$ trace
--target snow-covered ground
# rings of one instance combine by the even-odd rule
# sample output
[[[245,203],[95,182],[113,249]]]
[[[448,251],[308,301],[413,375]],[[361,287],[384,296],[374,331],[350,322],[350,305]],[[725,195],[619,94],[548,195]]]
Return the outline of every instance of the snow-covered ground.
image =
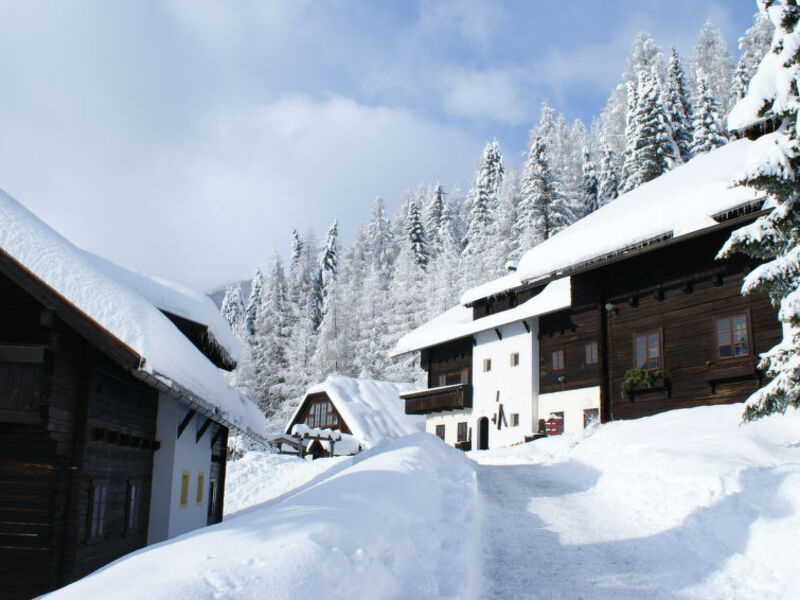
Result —
[[[296,456],[255,452],[247,452],[241,459],[228,463],[226,476],[224,506],[226,519],[238,511],[275,499],[284,494],[295,490],[334,467],[351,463],[348,457],[321,458],[316,460],[305,460]]]
[[[740,426],[741,404],[674,411],[641,420],[606,424],[596,430],[544,440],[517,447],[470,453],[479,464],[478,479],[483,498],[482,516],[484,583],[482,598],[612,598],[783,599],[799,597],[800,583],[800,411]]]
[[[304,462],[296,458],[252,453],[230,464],[226,499],[228,515],[223,523],[138,552],[52,595],[56,598],[319,598],[542,598],[608,598],[785,599],[797,597],[800,579],[800,410],[740,426],[741,405],[685,409],[634,421],[610,423],[588,431],[515,447],[463,454],[422,433],[383,444],[355,457]]]
[[[229,517],[221,523],[142,550],[132,554],[47,597],[57,599],[108,598],[154,600],[256,599],[357,598],[406,598],[423,599],[468,597],[478,574],[476,557],[477,501],[474,467],[460,451],[444,446],[438,438],[420,432],[382,445],[331,465],[323,475],[282,496]],[[266,463],[252,459],[251,465],[260,469]]]

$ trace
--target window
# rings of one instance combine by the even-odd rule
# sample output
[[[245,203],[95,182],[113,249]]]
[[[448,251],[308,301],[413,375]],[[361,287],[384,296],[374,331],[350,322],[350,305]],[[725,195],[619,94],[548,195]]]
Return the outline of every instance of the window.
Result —
[[[436,425],[435,430],[436,436],[443,440],[445,439],[445,425],[441,424],[443,425]]]
[[[483,372],[487,372],[491,371],[491,359],[488,359],[488,358],[483,360]]]
[[[437,378],[437,386],[442,387],[452,385],[467,384],[469,376],[469,368],[463,368],[459,370],[439,374]]]
[[[587,366],[591,365],[595,365],[599,363],[598,352],[598,342],[592,342],[585,345],[585,363]]]
[[[89,507],[88,514],[88,539],[94,539],[101,538],[104,534],[104,525],[108,494],[108,482],[104,480],[97,480],[92,482],[90,489]]]
[[[126,503],[125,530],[128,531],[133,531],[136,529],[138,497],[138,483],[134,481],[129,481],[128,484]]]
[[[750,355],[747,316],[743,314],[732,316],[716,319],[716,337],[717,355],[720,359],[733,358]]]
[[[519,413],[511,413],[510,418],[510,426],[513,427],[519,426]]]
[[[197,475],[196,501],[196,505],[202,505],[203,501],[204,493],[204,485],[205,481],[204,472],[200,471]]]
[[[515,367],[519,365],[519,352],[515,352],[510,354],[510,365],[511,367]]]
[[[339,424],[337,415],[331,402],[325,398],[309,400],[308,412],[306,419],[306,425],[312,428],[337,428]]]
[[[592,409],[584,409],[583,413],[584,415],[584,428],[586,428],[598,423],[599,423],[599,409],[594,408]]]
[[[554,371],[561,370],[565,368],[564,354],[564,350],[557,350],[552,353],[552,366]]]
[[[190,478],[190,474],[188,470],[184,470],[181,474],[180,504],[180,507],[183,508],[187,507],[188,503],[189,492]]]
[[[462,442],[467,441],[467,422],[460,422],[457,426],[457,441]]]
[[[648,333],[634,336],[634,353],[635,367],[650,370],[659,369],[661,366],[661,344],[659,331],[648,332]]]

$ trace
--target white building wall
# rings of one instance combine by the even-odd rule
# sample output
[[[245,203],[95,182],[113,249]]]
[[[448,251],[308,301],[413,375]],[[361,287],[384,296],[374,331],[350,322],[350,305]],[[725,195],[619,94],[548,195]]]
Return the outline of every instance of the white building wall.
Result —
[[[600,409],[600,387],[596,386],[539,395],[538,401],[540,418],[547,419],[554,412],[564,412],[564,432],[568,433],[582,430],[584,426],[584,411],[588,409]]]
[[[457,441],[457,425],[461,422],[468,422],[468,437],[469,435],[469,428],[473,427],[472,409],[467,409],[463,411],[442,411],[429,413],[426,418],[426,432],[436,435],[436,425],[445,425],[445,436],[444,441],[450,445],[455,445]],[[472,434],[473,440],[475,435],[474,429]]]
[[[473,350],[473,410],[471,426],[473,430],[473,448],[478,448],[479,420],[483,417],[489,418],[489,448],[504,446],[523,441],[525,437],[533,432],[533,425],[536,421],[535,396],[537,389],[536,375],[539,371],[533,367],[538,364],[536,329],[536,321],[529,332],[521,321],[499,327],[500,339],[493,329],[475,335],[476,344]],[[511,356],[514,352],[519,354],[519,364],[512,367]],[[513,413],[519,414],[519,425],[511,426]],[[502,404],[504,418],[498,430],[497,421],[500,417],[500,404]],[[484,372],[484,362],[487,358],[492,361],[490,370]]]
[[[213,428],[209,427],[200,440],[196,442],[196,435],[206,418],[196,414],[178,439],[176,430],[189,409],[169,395],[161,393],[159,399],[157,422],[157,439],[161,445],[154,455],[153,474],[148,535],[148,544],[155,543],[203,526],[207,525],[208,493],[211,459],[211,432]],[[189,474],[188,502],[181,507],[182,474],[186,470]],[[203,473],[202,492],[202,501],[197,503],[198,474]]]

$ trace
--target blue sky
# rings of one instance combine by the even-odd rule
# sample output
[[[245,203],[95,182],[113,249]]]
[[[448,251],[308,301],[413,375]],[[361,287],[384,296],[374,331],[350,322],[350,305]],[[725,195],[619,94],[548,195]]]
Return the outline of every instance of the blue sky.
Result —
[[[672,44],[687,58],[706,18],[722,30],[737,57],[736,39],[750,26],[756,7],[752,0],[596,0],[504,2],[307,0],[239,1],[178,0],[125,2],[20,0],[0,3],[0,178],[1,187],[78,244],[128,266],[203,288],[249,275],[256,266],[268,264],[273,248],[286,249],[292,228],[323,230],[338,215],[345,238],[365,219],[374,196],[383,196],[393,208],[404,190],[435,181],[467,187],[484,141],[497,137],[510,164],[516,163],[544,99],[570,118],[588,121],[599,112],[621,73],[635,32],[647,29],[665,50]]]

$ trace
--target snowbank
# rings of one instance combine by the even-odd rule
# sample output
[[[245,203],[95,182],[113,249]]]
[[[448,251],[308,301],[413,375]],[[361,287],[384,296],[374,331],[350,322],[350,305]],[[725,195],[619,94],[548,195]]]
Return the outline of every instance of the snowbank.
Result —
[[[464,599],[476,596],[479,567],[474,556],[477,500],[474,467],[462,454],[427,434],[414,434],[345,460],[300,489],[232,517],[219,524],[134,553],[89,576],[46,597],[55,600],[101,598],[156,600],[161,599],[235,599],[364,598]]]
[[[393,351],[393,355],[399,355],[464,337],[526,319],[544,315],[569,307],[571,302],[571,279],[566,277],[547,284],[540,293],[517,307],[474,320],[472,320],[472,309],[460,306],[454,307],[400,338]],[[481,298],[489,288],[484,286],[468,291],[461,299],[465,303]],[[505,277],[497,281],[508,281]]]
[[[522,446],[469,454],[486,466],[479,473],[479,479],[489,493],[502,484],[502,474],[514,478],[513,499],[520,513],[506,515],[512,529],[529,528],[528,541],[538,555],[523,557],[528,564],[559,569],[559,577],[548,578],[537,588],[542,597],[752,599],[796,597],[800,581],[800,410],[741,426],[742,405],[728,405],[674,411],[639,420],[606,424],[595,430],[538,441]]]
[[[399,398],[400,394],[419,390],[421,388],[414,384],[387,382],[330,375],[325,382],[311,387],[307,390],[306,395],[325,392],[347,425],[354,437],[368,449],[381,441],[415,433],[424,430],[424,416],[406,415],[404,401]],[[290,433],[291,427],[304,403],[300,403],[287,426],[286,433]]]
[[[121,342],[129,347],[143,359],[139,370],[180,394],[192,393],[218,419],[223,419],[233,426],[261,437],[266,437],[266,421],[260,410],[251,402],[227,384],[219,370],[189,341],[153,303],[123,281],[111,275],[108,263],[76,247],[0,189],[0,247],[25,268]]]
[[[279,497],[300,487],[334,467],[349,463],[347,458],[340,457],[305,460],[298,457],[259,451],[249,451],[241,459],[228,462],[226,471],[224,505],[226,519],[237,512]]]

